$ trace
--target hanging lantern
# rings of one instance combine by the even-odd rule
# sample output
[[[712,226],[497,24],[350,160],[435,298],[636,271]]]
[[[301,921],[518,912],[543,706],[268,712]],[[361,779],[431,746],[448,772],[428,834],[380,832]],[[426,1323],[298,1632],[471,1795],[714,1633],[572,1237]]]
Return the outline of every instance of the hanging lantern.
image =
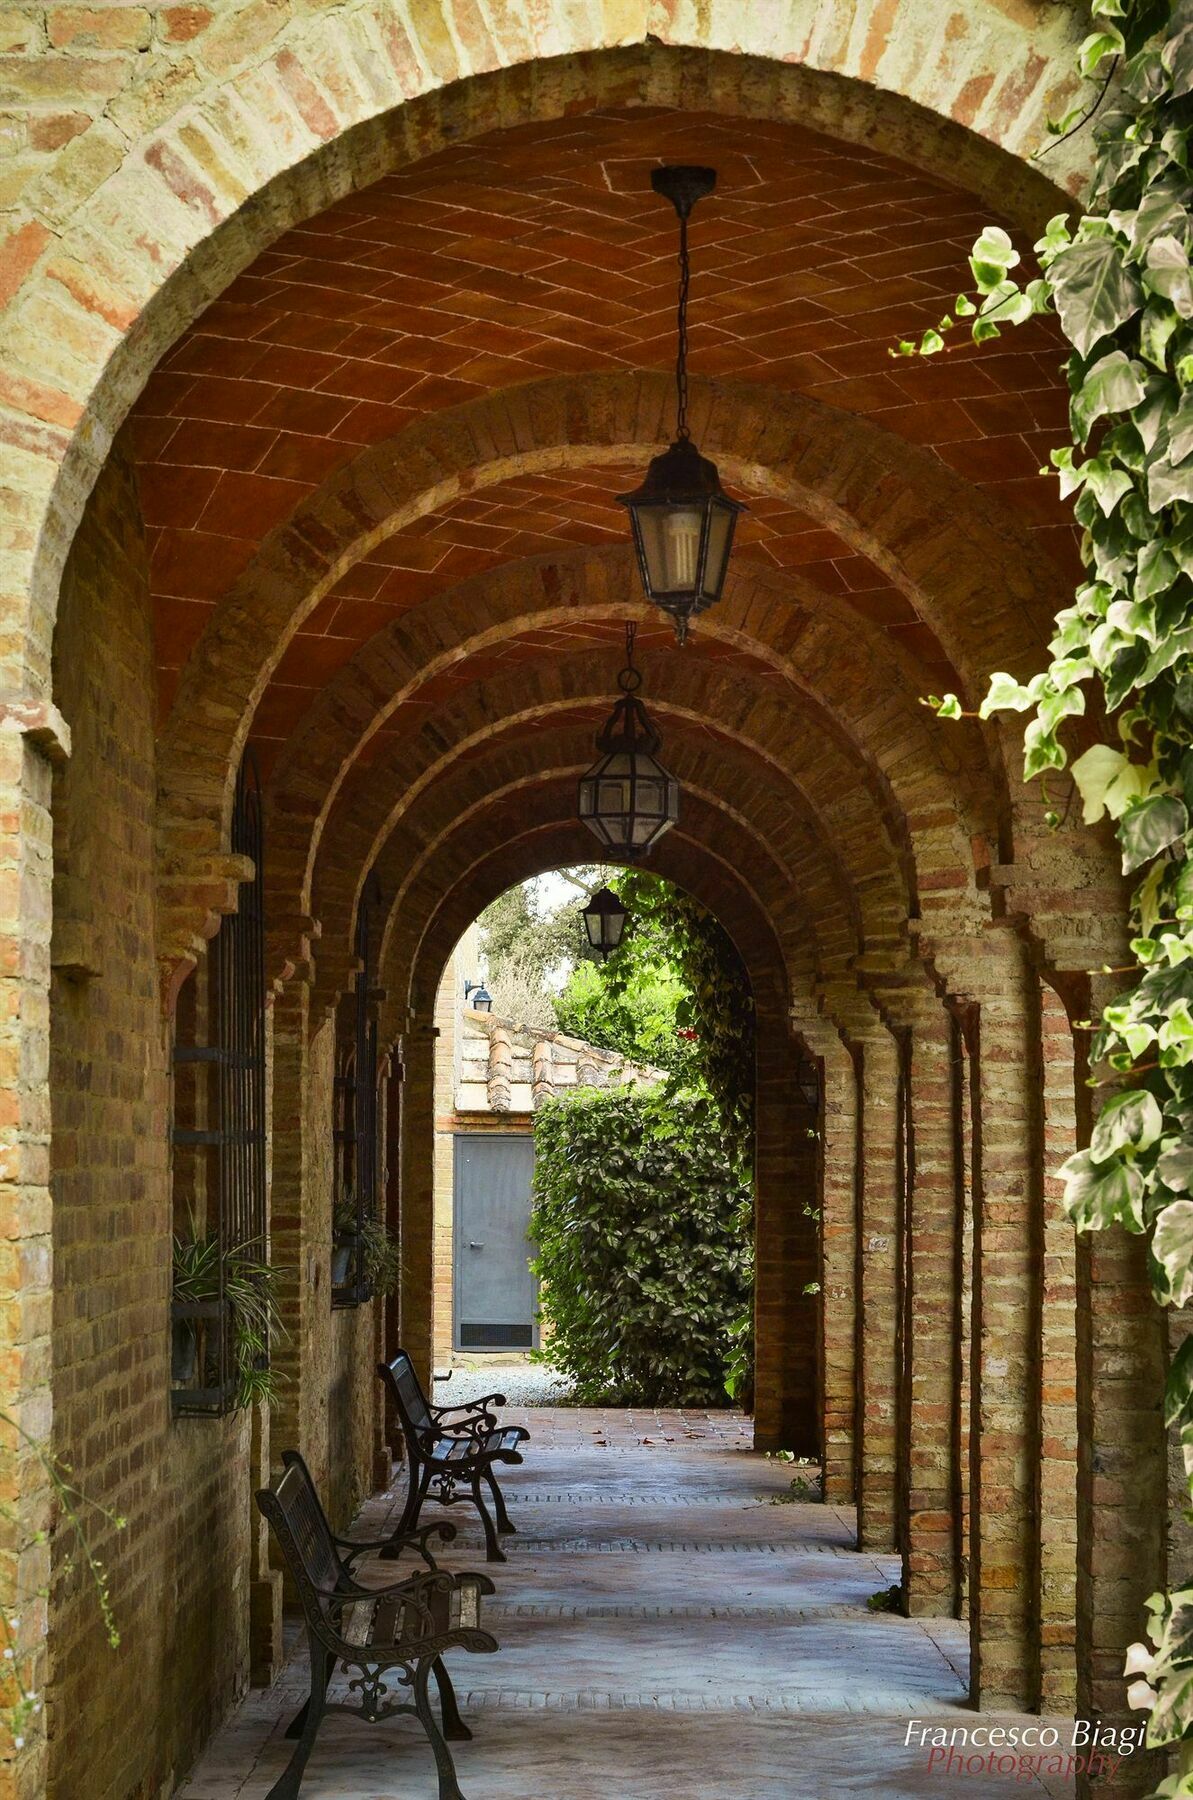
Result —
[[[652,459],[640,488],[617,498],[629,510],[640,575],[646,597],[673,617],[678,642],[684,643],[691,619],[721,598],[738,514],[748,509],[723,492],[716,466],[692,444],[687,423],[687,307],[690,278],[686,223],[696,201],[715,187],[716,171],[704,168],[666,165],[651,172],[653,189],[672,201],[680,222],[679,281],[676,377],[677,395],[676,439],[665,452]]]
[[[472,1010],[482,1012],[490,1012],[492,1007],[492,997],[482,983],[476,983],[466,980],[464,985],[465,999]]]
[[[655,759],[661,741],[636,693],[642,678],[632,664],[636,627],[631,623],[626,627],[627,665],[617,676],[622,695],[596,741],[600,758],[579,782],[579,816],[606,849],[630,859],[644,852],[678,820],[679,782]]]
[[[607,887],[602,887],[590,899],[581,914],[589,945],[601,954],[603,961],[617,948],[621,940],[627,915],[619,896]]]

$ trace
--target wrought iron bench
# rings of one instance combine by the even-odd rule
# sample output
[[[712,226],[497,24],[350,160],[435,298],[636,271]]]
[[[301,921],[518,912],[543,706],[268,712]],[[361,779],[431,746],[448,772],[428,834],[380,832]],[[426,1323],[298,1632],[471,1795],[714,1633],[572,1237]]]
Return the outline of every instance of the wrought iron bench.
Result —
[[[307,1628],[311,1667],[309,1696],[285,1734],[299,1740],[286,1768],[265,1800],[297,1800],[302,1777],[322,1719],[326,1712],[348,1712],[374,1723],[401,1713],[417,1716],[430,1743],[437,1767],[439,1800],[463,1800],[446,1740],[469,1739],[442,1656],[452,1648],[488,1653],[497,1650],[497,1640],[480,1626],[481,1596],[495,1592],[491,1579],[482,1573],[451,1573],[432,1567],[407,1580],[375,1589],[361,1585],[350,1572],[358,1556],[375,1545],[356,1544],[333,1535],[304,1461],[290,1451],[283,1476],[271,1487],[257,1492],[257,1504],[272,1527],[301,1600]],[[327,1690],[337,1662],[350,1675],[349,1690],[357,1704],[328,1704]],[[396,1533],[383,1541],[390,1556],[411,1544],[430,1562],[425,1540],[441,1526],[410,1534],[395,1552]],[[430,1705],[429,1680],[434,1673],[444,1725],[441,1731]],[[389,1696],[409,1690],[407,1701]]]
[[[400,1350],[391,1361],[378,1364],[379,1373],[393,1401],[402,1430],[407,1456],[409,1485],[404,1509],[390,1545],[380,1553],[386,1559],[401,1554],[401,1540],[416,1527],[423,1503],[433,1484],[437,1501],[448,1506],[471,1498],[482,1521],[488,1562],[507,1561],[498,1541],[498,1533],[515,1533],[493,1470],[496,1463],[519,1464],[524,1460],[518,1446],[530,1436],[524,1427],[499,1427],[492,1407],[505,1404],[505,1396],[495,1393],[461,1406],[435,1407],[429,1403],[408,1354]],[[484,1504],[481,1482],[491,1489],[497,1525]]]

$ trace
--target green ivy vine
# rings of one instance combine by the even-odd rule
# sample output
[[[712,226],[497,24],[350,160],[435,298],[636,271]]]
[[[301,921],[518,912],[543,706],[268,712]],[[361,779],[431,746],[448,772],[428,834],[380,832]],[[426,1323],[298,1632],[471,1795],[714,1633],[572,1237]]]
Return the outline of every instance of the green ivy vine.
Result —
[[[751,1157],[754,1115],[755,1013],[749,978],[736,947],[712,911],[671,883],[640,870],[619,873],[615,885],[628,914],[622,950],[610,956],[605,973],[614,993],[632,966],[627,953],[636,934],[654,932],[679,970],[690,994],[677,1007],[676,1023],[689,1045],[681,1067],[673,1075],[671,1085],[680,1090],[695,1077],[706,1089],[720,1115],[723,1128],[747,1162]]]
[[[1058,214],[1035,247],[1041,274],[1021,284],[1014,274],[1021,260],[1004,230],[984,230],[970,258],[976,290],[916,343],[901,343],[894,354],[937,354],[961,319],[979,343],[1040,313],[1055,313],[1068,343],[1071,443],[1051,453],[1063,497],[1073,499],[1087,579],[1057,618],[1048,667],[1025,684],[995,673],[979,717],[1008,709],[1032,715],[1025,729],[1025,779],[1067,767],[1064,721],[1084,715],[1089,689],[1114,723],[1117,740],[1088,747],[1070,766],[1087,821],[1115,820],[1125,875],[1137,877],[1131,904],[1133,981],[1103,1012],[1091,1056],[1115,1071],[1119,1086],[1101,1110],[1089,1145],[1064,1164],[1065,1203],[1078,1231],[1122,1227],[1147,1238],[1153,1289],[1162,1306],[1193,1301],[1193,303],[1190,130],[1193,125],[1193,13],[1188,0],[1091,0],[1096,27],[1079,49],[1080,72],[1101,87],[1091,107],[1097,161],[1085,212],[1076,220]],[[1149,1601],[1148,1642],[1132,1646],[1126,1669],[1130,1705],[1148,1711],[1147,1742],[1159,1749],[1193,1737],[1193,1592],[1193,1586]],[[1165,1396],[1166,1423],[1178,1431],[1193,1492],[1193,1336],[1172,1358]],[[1193,1774],[1182,1770],[1160,1784],[1160,1796],[1193,1796]],[[961,701],[950,695],[929,700],[943,718],[962,716]]]

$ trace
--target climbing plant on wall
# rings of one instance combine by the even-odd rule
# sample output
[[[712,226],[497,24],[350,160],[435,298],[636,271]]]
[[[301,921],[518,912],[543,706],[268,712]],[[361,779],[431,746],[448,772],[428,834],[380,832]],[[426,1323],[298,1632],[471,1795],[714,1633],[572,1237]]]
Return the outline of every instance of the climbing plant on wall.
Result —
[[[1099,1114],[1090,1146],[1064,1164],[1065,1204],[1079,1231],[1119,1226],[1148,1238],[1152,1284],[1159,1303],[1178,1307],[1193,1299],[1193,326],[1191,127],[1193,123],[1193,14],[1186,0],[1092,0],[1095,28],[1079,49],[1080,72],[1098,86],[1088,107],[1098,155],[1086,209],[1078,220],[1055,216],[1035,247],[1041,274],[1020,283],[1018,254],[1001,228],[986,229],[970,258],[977,293],[959,297],[950,317],[895,353],[937,355],[962,319],[978,343],[1043,312],[1055,313],[1071,349],[1067,364],[1072,442],[1051,453],[1063,497],[1073,499],[1087,579],[1057,619],[1048,666],[1026,683],[996,672],[978,716],[1009,709],[1031,715],[1025,734],[1025,778],[1068,766],[1064,721],[1084,714],[1090,690],[1113,721],[1111,739],[1088,748],[1070,766],[1088,824],[1109,815],[1116,823],[1124,874],[1135,878],[1132,902],[1134,980],[1103,1013],[1091,1051],[1122,1080]],[[1148,1742],[1159,1748],[1193,1735],[1193,1587],[1151,1601],[1148,1644],[1134,1645],[1127,1663],[1130,1703],[1149,1710]],[[1190,1336],[1172,1359],[1165,1397],[1167,1423],[1178,1431],[1193,1491],[1193,1341]],[[1193,1796],[1193,1775],[1177,1773],[1160,1785],[1161,1796]],[[961,701],[950,694],[930,702],[943,717],[961,717]],[[1053,129],[1071,132],[1084,118],[1080,108]]]

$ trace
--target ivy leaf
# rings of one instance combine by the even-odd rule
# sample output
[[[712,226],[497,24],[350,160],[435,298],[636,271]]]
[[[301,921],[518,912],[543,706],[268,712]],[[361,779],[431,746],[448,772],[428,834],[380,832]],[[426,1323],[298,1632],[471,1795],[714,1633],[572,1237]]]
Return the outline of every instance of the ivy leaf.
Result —
[[[1078,65],[1081,73],[1088,79],[1095,74],[1101,61],[1108,55],[1121,55],[1126,47],[1121,34],[1115,26],[1092,34],[1085,39],[1078,52]]]
[[[1193,278],[1191,274],[1188,250],[1173,234],[1156,238],[1149,247],[1143,277],[1144,287],[1170,301],[1181,318],[1188,319],[1193,317]]]
[[[1171,77],[1171,92],[1174,98],[1179,98],[1193,91],[1193,25],[1186,24],[1174,32],[1163,45],[1161,52],[1161,61]]]
[[[1006,279],[1006,271],[1019,263],[1020,257],[1006,231],[999,227],[988,227],[976,241],[969,260],[976,286],[984,294],[989,294]]]
[[[1141,765],[1132,763],[1126,755],[1109,745],[1096,744],[1073,763],[1072,773],[1083,801],[1083,819],[1088,826],[1099,822],[1108,811],[1113,819],[1121,816],[1131,798],[1140,796],[1151,782],[1147,770]]]
[[[1159,370],[1167,370],[1167,347],[1178,322],[1177,312],[1171,305],[1153,298],[1146,306],[1141,324],[1140,337],[1140,350],[1142,355]]]
[[[1173,1427],[1190,1413],[1190,1401],[1193,1397],[1193,1335],[1185,1338],[1172,1360],[1165,1389],[1164,1404],[1165,1426]]]
[[[1119,838],[1123,849],[1122,872],[1129,875],[1187,832],[1189,823],[1187,811],[1182,801],[1171,795],[1161,794],[1134,802],[1123,814],[1119,826]]]
[[[1064,1204],[1077,1231],[1104,1229],[1119,1221],[1138,1234],[1143,1228],[1143,1178],[1134,1166],[1119,1159],[1103,1167],[1095,1166],[1090,1152],[1083,1151],[1068,1159],[1059,1172],[1065,1183]]]
[[[1193,1181],[1193,1146],[1177,1140],[1161,1153],[1156,1166],[1156,1171],[1160,1179],[1167,1188],[1179,1193],[1188,1192]],[[1189,1260],[1193,1264],[1193,1250]]]
[[[1001,710],[1025,711],[1036,703],[1041,683],[1025,686],[1016,681],[1014,677],[1004,672],[996,672],[991,676],[989,690],[979,709],[979,716],[984,719]]]
[[[1163,1130],[1163,1117],[1156,1099],[1146,1088],[1132,1088],[1115,1095],[1103,1108],[1095,1124],[1091,1137],[1090,1154],[1094,1162],[1101,1164],[1121,1152],[1135,1153],[1148,1148],[1159,1140]]]
[[[1123,247],[1111,237],[1083,238],[1057,254],[1049,269],[1055,300],[1065,334],[1083,357],[1095,344],[1121,326],[1143,303],[1143,291],[1134,273],[1126,265]]]
[[[1146,391],[1140,365],[1135,363],[1121,350],[1115,350],[1102,358],[1092,366],[1071,403],[1071,413],[1080,442],[1085,442],[1094,423],[1109,413],[1131,411],[1144,397]]]
[[[1147,1726],[1146,1739],[1149,1748],[1159,1748],[1183,1739],[1193,1718],[1193,1668],[1169,1677],[1164,1683],[1157,1700],[1150,1713]]]
[[[1193,1200],[1177,1200],[1164,1208],[1158,1216],[1154,1229],[1151,1248],[1153,1256],[1163,1271],[1168,1304],[1183,1306],[1193,1295]]]

